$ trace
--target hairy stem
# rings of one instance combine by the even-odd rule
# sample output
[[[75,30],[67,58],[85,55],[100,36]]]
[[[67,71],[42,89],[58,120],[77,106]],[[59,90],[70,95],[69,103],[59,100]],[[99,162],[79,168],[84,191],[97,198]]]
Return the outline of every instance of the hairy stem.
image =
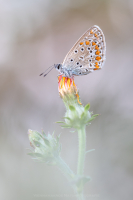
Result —
[[[58,157],[56,160],[57,166],[62,172],[69,181],[71,181],[75,178],[75,174],[73,172],[69,167],[64,161],[61,157]]]
[[[86,148],[86,135],[85,126],[82,126],[82,127],[78,129],[78,133],[79,145],[78,160],[77,173],[77,174],[80,178],[81,177],[84,175],[84,164],[85,160]],[[83,184],[81,181],[81,185],[80,185],[78,189],[77,187],[78,195],[78,200],[84,200],[83,189]]]
[[[79,145],[79,149],[78,160],[77,175],[82,176],[84,171],[84,165],[86,150],[86,135],[85,126],[84,126],[79,129],[78,130]]]

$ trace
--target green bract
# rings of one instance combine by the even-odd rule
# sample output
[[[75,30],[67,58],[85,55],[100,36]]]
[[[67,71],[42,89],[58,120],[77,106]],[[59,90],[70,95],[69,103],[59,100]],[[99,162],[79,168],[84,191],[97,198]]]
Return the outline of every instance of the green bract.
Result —
[[[94,115],[91,116],[91,113],[89,112],[90,104],[88,104],[84,107],[81,105],[77,103],[78,104],[70,105],[71,106],[67,107],[67,110],[64,118],[65,120],[65,122],[61,121],[57,122],[59,123],[63,123],[62,127],[67,128],[73,128],[78,129],[83,126],[88,125],[89,125],[92,120],[95,119],[96,116],[98,116],[98,114]]]

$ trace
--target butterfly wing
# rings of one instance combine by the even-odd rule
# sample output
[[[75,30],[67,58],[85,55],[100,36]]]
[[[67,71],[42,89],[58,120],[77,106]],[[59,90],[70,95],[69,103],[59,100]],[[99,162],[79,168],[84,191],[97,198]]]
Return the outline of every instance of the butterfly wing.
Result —
[[[103,67],[106,57],[105,58],[106,50],[106,46],[105,39],[104,35],[102,31],[98,26],[94,25],[82,35],[76,43],[71,49],[66,56],[62,64],[64,68],[71,69],[74,76],[75,75],[84,75],[89,73],[95,70],[101,69]]]

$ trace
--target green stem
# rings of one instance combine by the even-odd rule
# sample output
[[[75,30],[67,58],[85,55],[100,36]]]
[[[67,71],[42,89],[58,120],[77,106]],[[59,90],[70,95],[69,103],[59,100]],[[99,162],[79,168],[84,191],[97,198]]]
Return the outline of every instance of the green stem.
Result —
[[[76,176],[66,163],[64,161],[61,157],[58,157],[56,160],[57,167],[58,167],[65,176],[70,183],[74,191],[77,196],[78,200],[84,200],[81,198],[79,197],[83,194],[78,194],[77,190],[77,186],[75,184],[75,178]]]
[[[79,149],[78,160],[77,175],[82,176],[83,176],[84,169],[84,165],[86,150],[86,135],[85,126],[84,126],[79,129],[78,130],[79,145]]]
[[[86,151],[86,135],[85,126],[82,127],[78,129],[79,146],[78,160],[77,173],[78,176],[81,177],[84,175],[84,166]],[[82,182],[78,189],[77,192],[78,190],[78,200],[84,200],[83,189],[83,184]]]
[[[75,175],[71,169],[69,167],[64,161],[61,157],[59,157],[56,159],[56,163],[58,167],[69,181],[70,181],[74,180],[75,176]]]
[[[74,184],[74,179],[75,181],[76,176],[66,163],[64,161],[61,157],[57,157],[59,158],[56,158],[56,162],[57,166],[62,172],[68,180],[69,181],[72,183],[73,183],[72,186],[74,190],[77,195],[77,199],[80,200],[84,200],[83,190],[83,186],[82,183],[81,183],[78,188],[77,185]],[[82,127],[78,129],[79,146],[78,164],[77,171],[77,175],[80,177],[82,177],[84,172],[84,165],[86,150],[86,135],[85,126]]]
[[[78,200],[85,200],[84,197],[83,192],[81,193],[79,193],[77,197]]]

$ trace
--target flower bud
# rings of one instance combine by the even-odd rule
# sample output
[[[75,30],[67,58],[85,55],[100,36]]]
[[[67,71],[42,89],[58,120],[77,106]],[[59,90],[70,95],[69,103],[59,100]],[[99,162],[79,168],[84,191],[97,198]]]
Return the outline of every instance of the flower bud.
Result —
[[[53,133],[53,135],[49,134],[47,135],[43,132],[41,135],[39,132],[30,130],[28,131],[30,143],[34,150],[31,154],[30,152],[29,155],[33,156],[33,158],[52,165],[56,164],[56,159],[59,157],[61,149],[61,145],[59,143],[59,136],[56,138],[55,138]]]

